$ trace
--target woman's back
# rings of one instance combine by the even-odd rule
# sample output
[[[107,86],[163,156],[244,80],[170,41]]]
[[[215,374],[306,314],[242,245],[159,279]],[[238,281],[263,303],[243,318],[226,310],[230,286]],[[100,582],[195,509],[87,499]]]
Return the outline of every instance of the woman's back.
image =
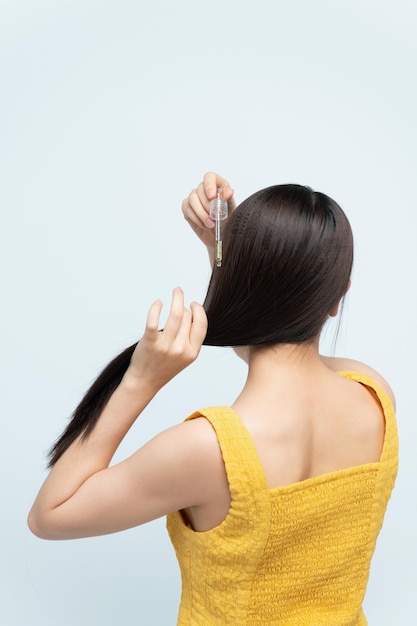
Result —
[[[369,374],[380,382],[391,396],[390,388],[378,374],[366,366],[350,360],[319,357],[314,347],[296,346],[280,346],[256,351],[250,359],[248,380],[242,392],[232,406],[249,433],[261,462],[270,488],[288,485],[342,469],[379,461],[384,440],[385,422],[380,403],[371,389],[338,375],[337,371],[354,370]],[[223,463],[213,459],[211,497],[207,505],[190,509],[184,513],[195,530],[205,531],[218,524],[226,517],[230,504],[230,492]],[[212,446],[219,446],[212,432]],[[210,429],[207,424],[201,424],[202,428]]]
[[[274,386],[268,385],[265,369],[269,367],[267,362],[261,372],[255,375],[255,383],[245,390],[233,406],[250,433],[263,463],[270,487],[286,485],[340,469],[379,460],[384,436],[384,418],[380,406],[372,393],[361,385],[341,377],[327,367],[312,368],[309,363],[288,368],[283,372],[275,374],[276,380]]]

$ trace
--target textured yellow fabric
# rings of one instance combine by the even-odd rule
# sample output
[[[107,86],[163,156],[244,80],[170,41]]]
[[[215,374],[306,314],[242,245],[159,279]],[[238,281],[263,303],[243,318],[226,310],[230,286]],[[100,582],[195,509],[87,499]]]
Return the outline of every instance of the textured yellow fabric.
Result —
[[[384,443],[380,461],[329,473],[287,486],[269,489],[261,462],[248,431],[230,407],[212,407],[193,414],[188,419],[203,416],[209,420],[216,432],[227,472],[231,494],[231,507],[225,520],[218,526],[206,532],[195,532],[185,524],[179,511],[167,517],[167,527],[179,561],[182,578],[182,596],[177,626],[267,625],[294,626],[365,626],[367,622],[361,607],[369,574],[370,563],[396,475],[398,460],[398,444],[394,410],[388,397],[377,384],[361,373],[341,372],[342,376],[361,383],[374,390],[382,405],[386,422]]]

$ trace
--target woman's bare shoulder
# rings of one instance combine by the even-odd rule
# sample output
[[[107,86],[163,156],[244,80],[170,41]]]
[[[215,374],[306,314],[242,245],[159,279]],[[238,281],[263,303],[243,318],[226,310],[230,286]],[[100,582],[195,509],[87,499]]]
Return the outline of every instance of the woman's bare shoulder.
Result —
[[[320,356],[326,365],[326,366],[333,371],[351,371],[358,372],[367,376],[376,382],[387,394],[395,407],[395,396],[389,384],[381,374],[368,365],[359,361],[352,359],[337,357]]]

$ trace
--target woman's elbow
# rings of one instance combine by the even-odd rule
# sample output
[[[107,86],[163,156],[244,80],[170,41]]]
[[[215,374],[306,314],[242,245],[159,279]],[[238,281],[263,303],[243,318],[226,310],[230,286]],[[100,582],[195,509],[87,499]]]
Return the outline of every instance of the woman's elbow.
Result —
[[[32,508],[28,514],[27,523],[30,530],[36,537],[46,540],[51,540],[58,539],[61,538],[57,536],[56,529],[53,528],[52,524],[48,522],[48,518],[38,513]]]

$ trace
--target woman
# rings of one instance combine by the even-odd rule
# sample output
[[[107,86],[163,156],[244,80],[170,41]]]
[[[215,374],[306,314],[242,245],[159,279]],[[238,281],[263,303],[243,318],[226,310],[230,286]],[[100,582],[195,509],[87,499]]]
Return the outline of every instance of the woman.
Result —
[[[168,514],[168,529],[180,562],[183,584],[179,625],[266,624],[326,626],[367,624],[361,608],[374,547],[395,478],[397,466],[397,441],[392,392],[384,379],[371,368],[355,361],[319,356],[319,334],[327,318],[335,315],[349,286],[354,248],[349,224],[341,208],[325,195],[297,185],[274,186],[252,195],[235,210],[232,189],[224,178],[210,172],[183,203],[184,216],[208,249],[213,262],[214,236],[208,205],[219,187],[233,211],[225,229],[222,267],[214,267],[204,307],[194,303],[186,310],[181,289],[174,289],[167,325],[158,333],[161,301],[151,305],[143,339],[116,358],[104,371],[86,395],[51,454],[52,468],[29,513],[29,526],[37,536],[49,539],[67,539],[116,532]],[[194,414],[186,421],[158,435],[126,460],[109,468],[112,456],[133,422],[160,388],[197,357],[202,344],[232,346],[248,363],[248,379],[232,407],[212,407]]]

